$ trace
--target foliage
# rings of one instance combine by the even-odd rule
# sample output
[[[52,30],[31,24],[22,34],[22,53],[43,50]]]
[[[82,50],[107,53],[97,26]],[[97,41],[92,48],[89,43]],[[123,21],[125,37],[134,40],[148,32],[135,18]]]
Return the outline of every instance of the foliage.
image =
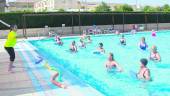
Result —
[[[102,2],[101,5],[100,5],[95,8],[95,12],[111,12],[111,10],[110,5],[109,7],[106,3]]]
[[[167,4],[166,4],[162,7],[162,11],[166,12],[170,12],[170,6]]]
[[[59,9],[58,12],[65,12],[65,10],[63,9]]]
[[[156,12],[157,11],[155,7],[149,6],[145,6],[142,11],[147,12]]]
[[[125,5],[121,5],[115,6],[115,10],[113,11],[124,12],[129,12],[133,11],[133,10],[132,6],[131,6],[127,4],[123,4]]]

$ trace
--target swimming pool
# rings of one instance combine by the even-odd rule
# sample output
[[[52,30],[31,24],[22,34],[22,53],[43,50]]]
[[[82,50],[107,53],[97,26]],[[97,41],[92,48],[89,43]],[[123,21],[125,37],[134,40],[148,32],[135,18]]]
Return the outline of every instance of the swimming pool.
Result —
[[[57,46],[53,38],[38,40],[29,42],[36,47],[39,54],[41,54],[45,59],[56,62],[61,66],[68,70],[87,83],[101,92],[107,96],[170,96],[170,82],[169,78],[170,68],[170,45],[169,41],[170,31],[160,31],[157,35],[157,37],[152,37],[150,32],[146,32],[140,33],[133,35],[125,35],[127,42],[127,46],[120,46],[119,41],[120,36],[112,35],[104,35],[92,36],[92,40],[93,40],[92,44],[88,44],[86,49],[78,48],[78,53],[74,54],[67,51],[69,48],[70,43],[74,40],[79,43],[79,37],[73,37],[63,38],[64,46]],[[150,70],[153,81],[151,82],[144,82],[136,80],[130,73],[132,71],[138,72],[140,65],[139,60],[142,58],[149,58],[149,49],[145,51],[141,51],[137,46],[140,38],[144,36],[145,37],[150,49],[151,45],[157,45],[160,54],[162,58],[162,62],[156,64],[155,62],[149,61],[148,66]],[[97,47],[99,42],[103,42],[106,53],[113,52],[116,60],[124,69],[122,73],[108,73],[105,67],[105,63],[108,57],[108,54],[104,55],[96,55],[92,53]]]

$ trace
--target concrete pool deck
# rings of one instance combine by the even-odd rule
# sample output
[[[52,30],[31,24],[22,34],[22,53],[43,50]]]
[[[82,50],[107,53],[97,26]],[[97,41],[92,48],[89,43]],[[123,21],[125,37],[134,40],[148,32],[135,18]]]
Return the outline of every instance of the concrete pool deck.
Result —
[[[17,51],[16,53],[16,60],[14,66],[15,64],[16,68],[14,68],[14,73],[10,73],[6,70],[8,69],[9,57],[6,51],[5,51],[3,46],[5,41],[6,40],[2,39],[0,41],[1,42],[0,47],[0,95],[3,96],[15,96],[19,94],[22,94],[35,92],[35,90],[32,85],[31,81],[26,72],[23,65],[23,62],[18,53]]]
[[[67,89],[62,89],[55,86],[50,82],[51,72],[48,71],[50,70],[45,69],[42,64],[40,65],[35,65],[35,60],[34,62],[35,56],[36,55],[38,55],[33,48],[32,50],[31,47],[23,41],[25,39],[19,39],[17,44],[15,48],[16,54],[16,60],[14,64],[17,67],[15,68],[14,69],[14,73],[8,73],[7,68],[8,70],[9,57],[7,53],[4,49],[3,47],[5,40],[6,39],[0,39],[0,96],[104,96],[104,95],[95,89],[84,82],[80,80],[75,76],[68,72],[64,72],[63,79],[66,83],[67,83],[68,87]]]

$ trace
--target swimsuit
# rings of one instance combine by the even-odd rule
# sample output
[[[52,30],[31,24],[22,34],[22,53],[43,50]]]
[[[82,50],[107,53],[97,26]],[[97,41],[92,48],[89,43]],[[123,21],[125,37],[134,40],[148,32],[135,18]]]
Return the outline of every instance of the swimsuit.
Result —
[[[140,47],[142,50],[146,50],[147,46],[147,44],[145,43],[140,43]]]

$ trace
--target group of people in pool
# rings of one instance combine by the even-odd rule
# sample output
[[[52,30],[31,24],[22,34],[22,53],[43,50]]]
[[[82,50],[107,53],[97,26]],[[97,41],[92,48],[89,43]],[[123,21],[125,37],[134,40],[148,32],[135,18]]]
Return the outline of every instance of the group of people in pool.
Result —
[[[87,36],[83,34],[81,38],[80,37],[79,47],[82,48],[86,48],[86,44],[89,43],[93,42],[92,41],[90,36]],[[76,43],[77,42],[73,41],[72,42],[69,49],[71,52],[78,52]]]
[[[149,80],[147,81],[151,80],[150,74],[150,70],[147,68],[148,60],[146,58],[142,58],[140,61],[140,69],[138,73],[136,75],[138,79]],[[123,69],[118,62],[114,59],[114,55],[113,53],[109,53],[108,59],[106,63],[107,72],[108,71],[109,71],[113,69],[115,69],[119,72],[122,72],[123,70]],[[157,47],[154,45],[151,47],[149,59],[153,61],[160,62],[161,60],[161,58],[159,52],[157,51]],[[80,37],[80,42],[79,47],[84,48],[86,48],[86,44],[89,43],[93,42],[92,41],[90,36],[87,36],[83,34],[81,38]],[[145,50],[149,47],[148,46],[146,42],[145,37],[142,37],[140,43],[139,41],[139,45],[138,45],[141,50]],[[105,51],[104,47],[103,43],[99,43],[99,46],[94,53],[95,54],[103,53],[104,55]],[[77,42],[73,41],[70,46],[70,49],[68,49],[72,52],[76,52],[78,51],[77,48],[76,43]],[[126,44],[126,40],[123,34],[120,39],[120,44],[125,46]],[[61,39],[60,39],[56,42],[60,45]],[[87,40],[87,42],[84,41]],[[62,42],[61,44],[63,44]]]

